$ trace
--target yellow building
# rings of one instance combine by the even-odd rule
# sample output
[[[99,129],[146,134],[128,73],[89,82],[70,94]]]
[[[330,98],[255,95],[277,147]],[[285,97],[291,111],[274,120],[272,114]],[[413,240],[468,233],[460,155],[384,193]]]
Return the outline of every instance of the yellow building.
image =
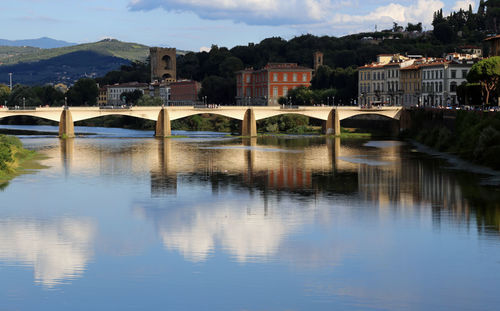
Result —
[[[98,99],[98,104],[99,106],[103,106],[107,105],[107,86],[103,86],[105,87],[99,88]]]
[[[420,104],[422,91],[421,93],[422,78],[421,69],[419,63],[414,65],[408,66],[400,69],[400,86],[403,94],[402,97],[402,105],[408,107],[414,107]]]

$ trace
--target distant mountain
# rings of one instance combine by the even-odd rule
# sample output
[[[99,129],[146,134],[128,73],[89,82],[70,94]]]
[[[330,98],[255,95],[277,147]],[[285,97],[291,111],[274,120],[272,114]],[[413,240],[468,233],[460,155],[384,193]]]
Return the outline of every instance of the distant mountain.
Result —
[[[49,59],[32,62],[0,66],[0,83],[8,84],[9,80],[8,73],[13,73],[13,84],[38,85],[42,85],[48,83],[63,83],[67,85],[71,85],[77,80],[83,77],[94,77],[104,76],[107,72],[118,69],[122,65],[129,64],[130,60],[118,57],[103,54],[89,50],[83,50],[64,54]]]
[[[54,39],[46,37],[36,39],[16,40],[12,40],[0,39],[0,46],[16,46],[21,47],[19,46],[35,47],[45,49],[65,47],[75,45],[77,44],[64,41]]]
[[[44,60],[70,53],[81,51],[91,51],[103,55],[112,56],[124,59],[144,61],[149,55],[149,47],[141,44],[123,42],[113,39],[106,39],[101,41],[93,43],[82,44],[65,47],[49,49],[44,49],[29,47],[22,47],[0,46],[0,65],[12,65],[14,64]]]

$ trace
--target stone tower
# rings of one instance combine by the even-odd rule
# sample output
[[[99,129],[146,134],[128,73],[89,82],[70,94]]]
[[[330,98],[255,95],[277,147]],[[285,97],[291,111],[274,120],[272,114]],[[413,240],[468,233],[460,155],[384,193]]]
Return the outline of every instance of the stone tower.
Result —
[[[319,68],[318,67],[323,65],[323,53],[319,51],[315,51],[313,55],[314,55],[314,69],[315,71]]]
[[[164,48],[154,47],[150,49],[151,75],[151,82],[156,80],[160,81],[163,80],[166,82],[176,82],[176,48]]]

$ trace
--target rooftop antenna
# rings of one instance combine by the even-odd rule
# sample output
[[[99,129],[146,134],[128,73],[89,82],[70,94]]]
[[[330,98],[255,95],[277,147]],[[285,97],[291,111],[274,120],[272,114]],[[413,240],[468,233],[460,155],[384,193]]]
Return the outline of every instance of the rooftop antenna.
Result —
[[[9,87],[10,85],[10,91],[12,91],[12,74],[14,73],[9,73],[10,82]]]

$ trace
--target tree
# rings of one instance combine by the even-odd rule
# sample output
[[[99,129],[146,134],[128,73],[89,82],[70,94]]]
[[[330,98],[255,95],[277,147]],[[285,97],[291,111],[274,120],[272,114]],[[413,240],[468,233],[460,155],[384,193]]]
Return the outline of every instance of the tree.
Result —
[[[330,87],[330,77],[332,73],[332,69],[328,66],[324,65],[319,67],[318,67],[311,81],[311,88],[314,89],[326,89]]]
[[[1,84],[0,85],[0,105],[4,105],[7,100],[8,100],[10,93],[10,89],[7,85]]]
[[[453,42],[455,35],[455,33],[451,26],[447,23],[445,22],[435,25],[434,28],[433,33],[436,38],[443,43],[449,43]]]
[[[143,93],[139,90],[133,90],[135,91],[127,92],[123,92],[120,94],[120,98],[126,100],[124,101],[128,104],[137,104],[138,100],[143,96]]]
[[[406,31],[409,32],[417,31],[418,32],[422,32],[422,23],[420,22],[417,24],[408,23],[407,28],[406,26]]]
[[[497,86],[500,81],[500,56],[496,56],[486,59],[482,60],[477,63],[473,65],[467,77],[468,81],[473,83],[475,82],[479,82],[484,93],[486,97],[486,105],[489,105],[489,100],[490,94],[496,90]]]
[[[67,93],[68,103],[75,106],[82,106],[95,105],[97,104],[98,90],[95,80],[88,78],[82,78],[75,83],[74,86],[69,89]]]
[[[57,106],[61,106],[64,102],[64,94],[61,92],[57,90],[51,85],[47,85],[43,86],[37,86],[33,87],[33,89],[36,95],[39,99],[42,105]]]
[[[402,32],[404,28],[403,27],[398,25],[398,23],[394,22],[393,25],[392,31],[395,32]]]
[[[24,103],[27,106],[38,106],[42,104],[40,100],[34,91],[34,89],[28,86],[22,85],[15,85],[13,88],[8,100],[8,106],[23,106]]]
[[[234,99],[236,95],[236,84],[234,78],[225,78],[218,76],[209,76],[203,80],[202,84],[202,88],[199,95],[202,99],[206,95],[208,103],[214,104],[218,104],[229,105],[234,103]]]
[[[243,63],[239,58],[232,56],[230,56],[220,63],[219,68],[220,75],[226,77],[231,77],[231,78],[235,76],[235,72],[243,69],[244,67]]]
[[[161,98],[157,97],[152,97],[146,94],[143,95],[143,96],[139,98],[136,105],[139,106],[158,106],[162,105],[162,101]]]

